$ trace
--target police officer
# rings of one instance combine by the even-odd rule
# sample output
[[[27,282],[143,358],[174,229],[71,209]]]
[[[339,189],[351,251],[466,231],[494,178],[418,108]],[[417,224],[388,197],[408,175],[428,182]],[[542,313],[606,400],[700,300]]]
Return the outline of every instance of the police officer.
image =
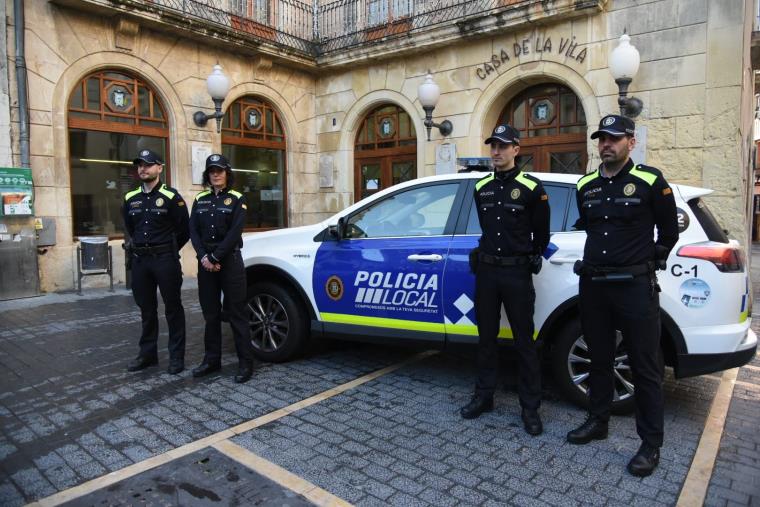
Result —
[[[498,348],[497,337],[500,327],[501,306],[504,306],[512,331],[519,360],[519,380],[518,389],[524,427],[530,435],[539,435],[543,429],[538,411],[541,399],[541,372],[534,336],[533,318],[535,297],[532,275],[540,269],[541,256],[549,241],[550,212],[548,198],[539,179],[521,172],[515,165],[515,158],[519,151],[519,132],[508,125],[498,125],[485,143],[490,145],[490,152],[495,171],[475,184],[475,200],[482,232],[476,257],[475,302],[479,336],[478,357],[478,378],[473,398],[460,412],[464,419],[474,418],[492,409],[498,370]]]
[[[234,379],[238,383],[246,382],[251,378],[253,371],[253,351],[250,338],[250,331],[246,314],[246,277],[240,249],[242,245],[242,233],[246,218],[247,207],[244,196],[231,188],[234,178],[229,162],[221,154],[213,154],[207,158],[202,180],[207,189],[197,194],[190,218],[190,232],[192,243],[199,261],[198,278],[200,303],[206,323],[204,336],[205,354],[202,363],[192,371],[194,377],[204,376],[221,368],[221,295],[224,294],[224,305],[229,315],[239,362],[238,372]]]
[[[176,189],[168,187],[160,181],[159,177],[163,170],[163,161],[154,151],[143,149],[133,161],[142,185],[124,195],[123,217],[127,233],[131,239],[131,246],[127,250],[131,263],[133,296],[141,311],[142,327],[138,357],[128,364],[127,371],[138,371],[158,363],[157,352],[158,324],[156,288],[160,290],[165,306],[165,313],[169,329],[168,345],[170,361],[168,370],[169,374],[177,374],[184,370],[185,339],[185,317],[180,295],[182,275],[178,252],[187,242],[189,237],[187,208],[183,199]]]
[[[582,328],[591,361],[589,376],[589,415],[583,425],[567,434],[568,443],[579,444],[606,438],[614,387],[613,364],[616,346],[616,330],[621,330],[630,362],[635,388],[636,425],[642,444],[626,468],[635,476],[648,476],[657,467],[663,438],[663,421],[662,364],[660,360],[660,315],[656,268],[663,269],[668,255],[678,238],[676,207],[672,190],[660,171],[652,167],[634,164],[629,155],[636,144],[633,120],[623,116],[609,115],[603,118],[591,138],[598,139],[598,149],[602,162],[598,170],[581,178],[577,184],[577,202],[580,216],[575,227],[587,232],[583,261],[575,266],[580,278],[579,292]],[[654,240],[653,229],[657,228],[657,241]]]

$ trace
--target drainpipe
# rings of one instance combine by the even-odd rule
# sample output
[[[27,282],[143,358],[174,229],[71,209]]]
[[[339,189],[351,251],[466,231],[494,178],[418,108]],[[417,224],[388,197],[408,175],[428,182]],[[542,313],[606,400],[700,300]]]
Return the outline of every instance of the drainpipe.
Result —
[[[30,168],[30,147],[29,124],[28,92],[27,85],[27,72],[25,60],[25,41],[24,0],[14,0],[14,23],[15,45],[15,62],[18,100],[19,114],[19,141],[21,161],[21,167]]]

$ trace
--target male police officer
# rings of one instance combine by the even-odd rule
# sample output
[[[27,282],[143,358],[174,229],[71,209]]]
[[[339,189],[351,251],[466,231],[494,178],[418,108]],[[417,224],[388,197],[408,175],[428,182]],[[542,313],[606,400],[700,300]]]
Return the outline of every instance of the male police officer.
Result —
[[[238,383],[246,382],[251,378],[253,371],[253,355],[248,320],[245,312],[247,288],[245,270],[240,252],[247,208],[243,194],[231,189],[234,179],[230,164],[222,154],[211,154],[206,161],[206,168],[203,174],[203,182],[207,189],[197,194],[190,218],[190,236],[199,261],[198,279],[200,303],[206,323],[204,336],[205,354],[202,363],[193,370],[193,377],[200,377],[221,369],[221,295],[224,294],[225,306],[229,314],[239,362],[238,372],[234,379]]]
[[[479,336],[478,357],[479,374],[473,398],[460,412],[464,419],[477,418],[481,413],[492,410],[498,371],[498,349],[497,338],[500,328],[501,306],[505,307],[519,357],[519,380],[518,389],[525,431],[534,436],[544,431],[538,411],[541,399],[541,371],[534,336],[533,318],[535,298],[532,276],[540,268],[541,256],[549,241],[550,213],[548,199],[540,180],[521,172],[515,165],[515,157],[519,151],[519,132],[508,125],[498,125],[485,143],[489,145],[495,172],[478,181],[475,186],[475,200],[482,232],[477,255],[475,302]]]
[[[657,465],[663,438],[662,366],[660,360],[660,317],[658,290],[655,268],[664,269],[665,260],[678,238],[676,207],[672,191],[661,172],[655,168],[633,163],[629,154],[636,144],[633,120],[622,116],[610,115],[603,117],[597,130],[590,137],[598,140],[598,149],[602,162],[598,170],[581,178],[577,184],[577,201],[580,217],[575,227],[587,232],[583,261],[575,266],[580,278],[579,290],[582,328],[591,361],[589,380],[590,414],[582,426],[568,433],[567,442],[578,444],[606,438],[614,386],[613,365],[616,346],[616,329],[622,332],[631,366],[635,388],[636,427],[643,444],[627,466],[629,473],[639,476],[649,476]],[[657,230],[657,242],[652,238],[655,226]]]
[[[131,238],[131,245],[126,254],[131,256],[133,296],[141,311],[142,331],[139,343],[140,349],[138,356],[128,364],[127,371],[137,371],[158,363],[157,352],[158,324],[156,288],[160,289],[165,307],[165,313],[169,329],[169,340],[168,345],[170,360],[168,373],[177,374],[184,370],[185,338],[185,317],[180,294],[182,275],[178,252],[189,239],[187,206],[178,191],[163,184],[159,178],[163,168],[163,161],[154,151],[143,149],[133,161],[142,185],[126,194],[123,209],[123,215],[127,233]]]

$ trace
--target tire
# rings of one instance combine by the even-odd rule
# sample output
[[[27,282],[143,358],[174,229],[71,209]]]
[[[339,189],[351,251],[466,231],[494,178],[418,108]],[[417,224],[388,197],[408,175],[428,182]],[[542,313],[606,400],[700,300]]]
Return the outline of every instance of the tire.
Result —
[[[588,409],[589,403],[587,391],[588,387],[588,375],[590,363],[586,344],[583,338],[579,317],[573,317],[564,324],[557,336],[552,348],[551,361],[554,378],[558,388],[565,398],[575,404]],[[618,345],[615,354],[615,388],[611,411],[617,414],[627,414],[634,411],[634,389],[628,357],[622,340],[622,336],[618,330],[617,337]]]
[[[263,361],[272,362],[282,362],[293,358],[301,352],[308,339],[309,322],[306,310],[302,303],[294,296],[292,292],[274,283],[263,282],[253,284],[248,290],[247,314],[251,331],[251,339],[255,356]]]

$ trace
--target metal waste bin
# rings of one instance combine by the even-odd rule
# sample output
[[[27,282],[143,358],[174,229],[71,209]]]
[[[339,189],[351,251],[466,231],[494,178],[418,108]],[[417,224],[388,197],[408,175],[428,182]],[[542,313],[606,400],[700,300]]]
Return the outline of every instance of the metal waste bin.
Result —
[[[78,274],[78,294],[81,295],[81,284],[83,276],[108,274],[110,279],[110,290],[113,291],[112,254],[111,246],[108,245],[108,236],[90,236],[88,237],[79,237],[80,244],[77,248],[77,254],[78,260],[77,264]],[[85,273],[82,271],[90,271]]]

